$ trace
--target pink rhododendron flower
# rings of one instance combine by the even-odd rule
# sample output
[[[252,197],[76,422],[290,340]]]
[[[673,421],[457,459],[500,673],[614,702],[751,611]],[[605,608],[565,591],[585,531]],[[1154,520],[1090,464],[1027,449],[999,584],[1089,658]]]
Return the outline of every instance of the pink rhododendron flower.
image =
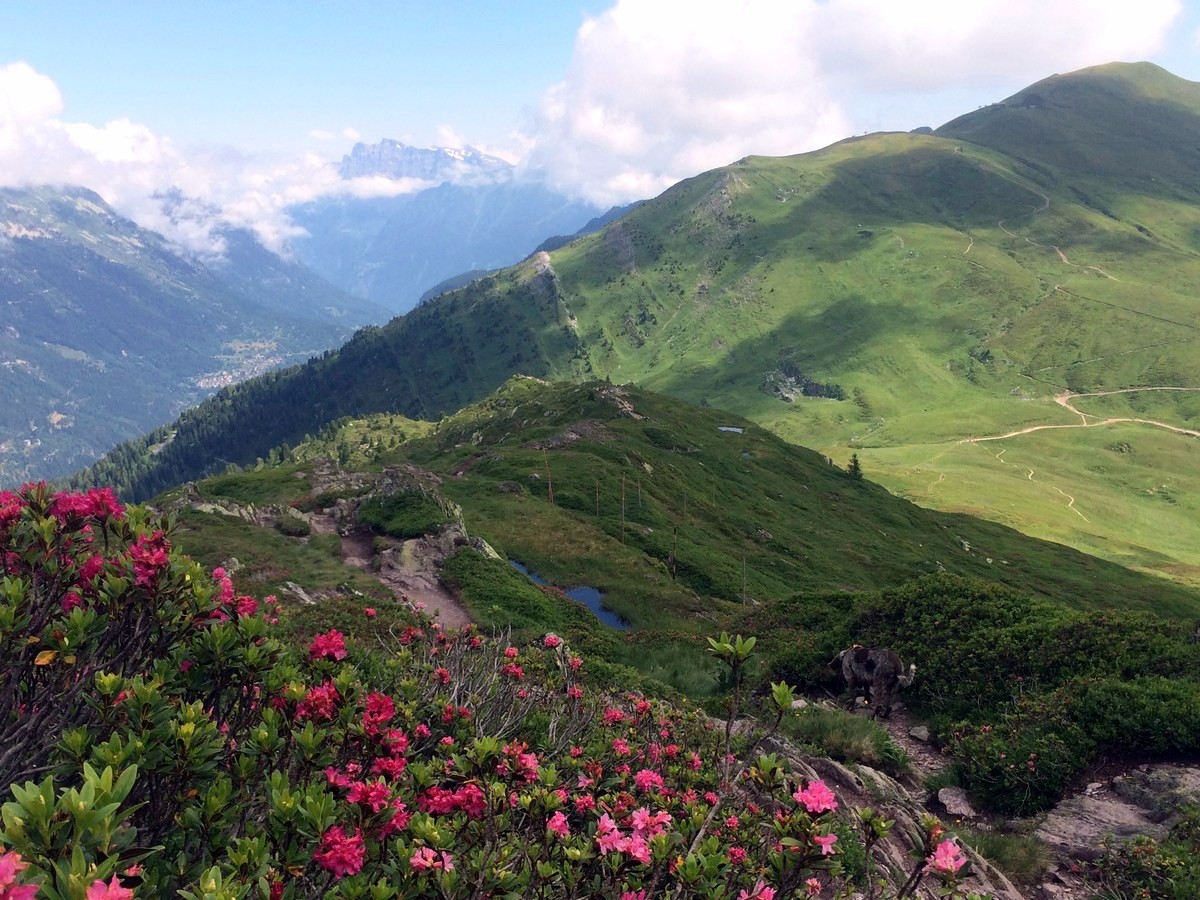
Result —
[[[505,658],[510,660],[518,658],[519,652],[514,646],[510,646],[505,649],[504,654]]]
[[[599,820],[596,835],[596,841],[601,853],[619,851],[623,843],[618,826],[608,813],[604,813]]]
[[[644,792],[649,792],[653,790],[661,790],[664,785],[662,776],[658,773],[650,769],[642,769],[635,774],[634,780],[637,787]]]
[[[373,618],[377,616],[377,612],[376,609],[367,607],[369,608],[364,608],[363,612],[367,618]]]
[[[810,897],[816,897],[821,893],[822,887],[820,881],[816,878],[809,878],[805,880],[806,891],[806,895]]]
[[[547,824],[547,829],[552,833],[559,837],[564,839],[568,837],[570,833],[570,829],[566,815],[561,811],[556,811]]]
[[[836,852],[832,846],[837,842],[838,838],[837,834],[829,834],[827,835],[817,835],[813,837],[813,841],[820,846],[821,850],[822,856],[831,855]]]
[[[309,646],[310,658],[315,660],[324,658],[339,660],[346,658],[347,654],[344,635],[335,628],[327,632],[316,636]]]
[[[371,769],[373,773],[385,776],[386,778],[397,779],[403,773],[407,766],[407,760],[402,757],[384,757],[376,758],[372,764]]]
[[[12,851],[0,853],[0,900],[34,900],[38,890],[36,885],[17,886],[16,881],[17,875],[28,867],[29,863],[23,860],[17,852]],[[0,503],[3,503],[3,495],[0,495]]]
[[[611,707],[605,709],[603,717],[603,723],[608,726],[623,724],[625,717],[624,713],[619,709]]]
[[[545,636],[543,640],[544,646],[549,649],[553,649],[558,647],[562,643],[561,638],[551,632]]]
[[[838,805],[834,793],[820,780],[814,780],[803,790],[793,793],[793,799],[798,803],[803,805],[809,813],[817,814],[826,811],[835,811]]]
[[[410,864],[414,870],[421,871],[443,869],[447,871],[453,871],[453,857],[445,851],[439,852],[427,847],[421,847],[415,851],[410,860]]]
[[[649,865],[651,861],[651,853],[643,835],[635,833],[624,839],[620,849],[625,852],[632,858],[644,865]]]
[[[412,816],[405,804],[397,797],[392,802],[393,814],[391,819],[380,828],[379,837],[384,839],[407,828]]]
[[[337,715],[337,707],[341,699],[336,687],[331,680],[324,684],[309,690],[303,700],[298,704],[296,716],[297,720],[311,719],[315,721],[331,720]]]
[[[133,900],[134,894],[132,890],[121,886],[116,875],[113,875],[111,881],[107,884],[99,880],[93,882],[86,892],[86,900]]]
[[[373,737],[379,734],[384,726],[390,722],[395,713],[395,705],[393,700],[390,696],[376,692],[370,692],[364,699],[365,709],[362,716],[362,724],[365,732]]]
[[[372,812],[378,812],[388,806],[391,800],[391,792],[386,783],[380,780],[371,783],[363,782],[356,782],[351,785],[347,798],[347,802],[360,804],[369,807]]]
[[[360,832],[356,831],[348,837],[341,826],[331,826],[322,837],[321,850],[313,854],[313,860],[339,879],[348,875],[356,874],[362,869],[365,859],[365,842]]]
[[[671,814],[665,811],[660,811],[652,814],[647,808],[643,807],[634,811],[630,818],[630,825],[634,832],[650,839],[664,832],[666,828],[673,820]]]
[[[162,530],[157,530],[148,535],[143,534],[138,536],[134,545],[129,548],[129,556],[133,563],[136,583],[141,586],[150,586],[169,562],[169,545]]]
[[[772,888],[766,885],[764,881],[759,879],[751,890],[741,890],[738,895],[738,900],[771,900],[775,897],[776,891]]]
[[[965,864],[966,858],[954,839],[948,839],[941,842],[936,846],[934,854],[925,859],[930,868],[937,872],[948,875],[953,875]]]

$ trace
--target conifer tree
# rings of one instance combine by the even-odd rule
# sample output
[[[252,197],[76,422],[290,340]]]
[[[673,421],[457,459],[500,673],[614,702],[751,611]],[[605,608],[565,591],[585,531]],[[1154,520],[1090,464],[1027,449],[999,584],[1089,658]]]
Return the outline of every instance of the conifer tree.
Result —
[[[863,480],[863,474],[860,462],[857,453],[853,453],[850,459],[847,469],[847,474],[855,480]]]

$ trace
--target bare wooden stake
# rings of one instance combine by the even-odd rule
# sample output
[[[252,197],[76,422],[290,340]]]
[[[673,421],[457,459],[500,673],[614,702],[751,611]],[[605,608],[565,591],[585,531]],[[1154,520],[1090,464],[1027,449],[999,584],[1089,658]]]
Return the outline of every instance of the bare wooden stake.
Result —
[[[625,505],[626,501],[625,488],[625,475],[622,473],[621,490],[621,540],[624,545],[625,542]]]
[[[551,472],[548,457],[547,451],[543,448],[544,460],[546,470],[548,489],[548,500],[551,505],[554,505],[554,496]]]

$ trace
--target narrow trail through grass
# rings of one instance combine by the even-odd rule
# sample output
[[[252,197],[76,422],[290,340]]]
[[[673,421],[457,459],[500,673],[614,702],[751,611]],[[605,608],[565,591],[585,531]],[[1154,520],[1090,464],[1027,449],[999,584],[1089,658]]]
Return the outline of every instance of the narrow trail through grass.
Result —
[[[1034,425],[997,435],[975,436],[961,439],[958,443],[963,444],[1007,439],[1045,430],[1092,428],[1121,423],[1143,424],[1168,430],[1180,434],[1193,437],[1200,437],[1200,430],[1186,428],[1157,420],[1134,417],[1100,417],[1085,413],[1076,408],[1071,401],[1077,397],[1101,396],[1148,391],[1200,391],[1200,388],[1161,386],[1150,386],[1097,392],[1084,392],[1078,393],[1066,391],[1055,396],[1055,402],[1081,418],[1081,422],[1076,424],[1052,424]]]

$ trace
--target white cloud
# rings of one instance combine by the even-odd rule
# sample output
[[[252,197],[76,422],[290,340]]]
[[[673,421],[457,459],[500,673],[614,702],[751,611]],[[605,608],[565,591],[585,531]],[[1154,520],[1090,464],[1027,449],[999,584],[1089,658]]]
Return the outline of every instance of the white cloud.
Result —
[[[571,65],[563,81],[546,92],[535,115],[530,162],[545,168],[559,185],[600,202],[619,202],[654,194],[680,179],[751,154],[788,154],[810,150],[864,129],[853,111],[866,95],[881,103],[901,92],[948,93],[968,86],[1014,90],[1044,76],[1117,59],[1143,58],[1159,48],[1182,7],[1178,0],[1054,0],[976,0],[966,3],[943,0],[747,0],[739,4],[702,4],[689,0],[620,0],[609,11],[585,21],[578,31]]]
[[[1180,0],[1057,0],[973,0],[969,4],[947,0],[906,0],[900,3],[871,0],[835,0],[820,7],[815,23],[823,38],[819,44],[822,70],[852,87],[876,91],[935,90],[969,83],[986,84],[1002,80],[1026,83],[1053,74],[1121,59],[1141,59],[1161,48],[1168,29],[1183,8]]]
[[[352,127],[347,127],[342,130],[341,135],[344,139],[352,141],[359,141],[361,138],[361,133],[356,129]]]
[[[318,140],[329,140],[335,137],[334,133],[328,130],[320,129],[314,129],[309,132],[309,136]]]
[[[0,67],[0,185],[69,184],[90,187],[123,214],[196,253],[208,256],[224,252],[220,227],[251,228],[269,248],[282,251],[289,239],[303,233],[288,216],[287,207],[326,195],[389,196],[421,190],[431,185],[421,181],[368,178],[343,181],[330,161],[312,154],[289,160],[248,156],[229,149],[186,151],[142,125],[121,118],[101,126],[62,121],[63,100],[54,81],[22,62]],[[332,133],[315,131],[311,137],[335,137]],[[357,132],[346,128],[342,137],[357,137]]]

